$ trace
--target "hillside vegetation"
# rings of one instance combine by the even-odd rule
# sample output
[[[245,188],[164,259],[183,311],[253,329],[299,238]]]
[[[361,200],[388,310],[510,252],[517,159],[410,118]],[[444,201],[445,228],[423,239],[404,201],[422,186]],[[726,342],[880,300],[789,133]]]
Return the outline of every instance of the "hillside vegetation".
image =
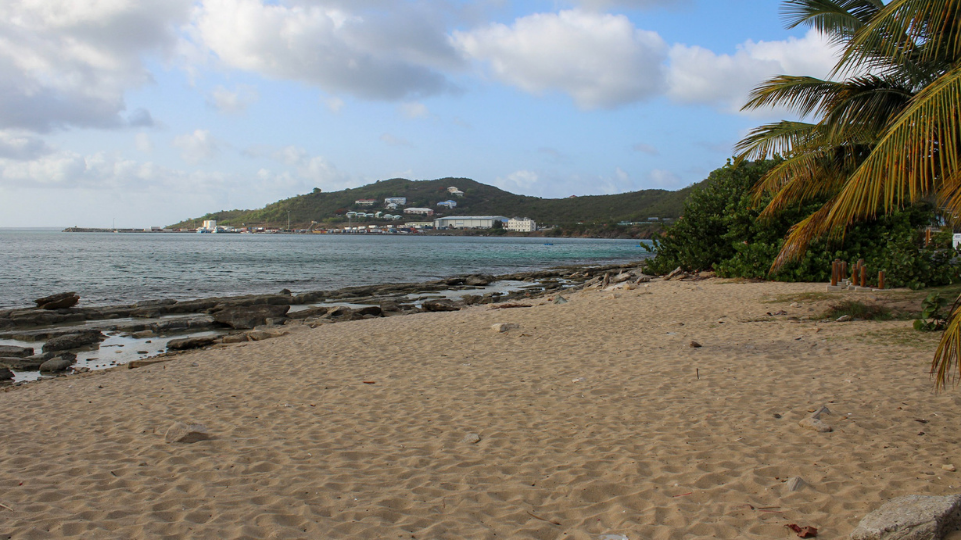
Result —
[[[313,220],[322,224],[335,225],[348,220],[343,215],[348,211],[403,213],[384,209],[384,197],[407,197],[407,207],[425,207],[433,209],[436,216],[467,215],[492,215],[528,217],[541,224],[604,223],[623,221],[643,221],[650,217],[675,218],[679,216],[690,187],[679,191],[649,190],[614,195],[586,196],[562,199],[547,199],[513,194],[466,178],[447,178],[425,181],[414,181],[396,178],[356,188],[327,193],[318,190],[273,203],[262,209],[221,211],[171,225],[170,228],[197,228],[205,220],[216,219],[219,224],[238,227],[253,226],[286,227],[289,213],[291,228],[306,228]],[[455,200],[459,205],[451,211],[437,207],[437,203],[448,199]],[[361,199],[376,199],[377,203],[370,207],[360,207],[354,202]],[[456,197],[447,192],[448,187],[456,187],[465,193],[462,197]],[[412,216],[409,220],[420,219]]]

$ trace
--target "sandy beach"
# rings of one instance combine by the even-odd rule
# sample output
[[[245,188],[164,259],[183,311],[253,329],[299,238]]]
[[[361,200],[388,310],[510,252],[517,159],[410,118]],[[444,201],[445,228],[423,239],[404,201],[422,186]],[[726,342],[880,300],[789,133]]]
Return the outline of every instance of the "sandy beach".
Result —
[[[567,296],[566,305],[535,298],[530,308],[496,309],[483,305],[452,313],[428,313],[310,327],[290,326],[288,336],[183,354],[163,364],[58,378],[0,391],[3,419],[0,458],[0,538],[170,539],[471,538],[599,539],[609,534],[641,539],[796,537],[785,524],[814,525],[823,539],[847,538],[862,517],[892,497],[914,494],[939,495],[961,492],[961,474],[941,467],[960,464],[961,391],[935,395],[927,370],[938,336],[913,332],[910,321],[827,323],[793,319],[823,312],[823,284],[739,283],[713,279],[698,282],[656,282],[632,291],[585,290]],[[205,424],[212,439],[189,444],[164,442],[165,430],[176,421]],[[819,433],[799,427],[799,421],[826,404],[833,433]],[[808,486],[791,493],[786,480],[801,476]],[[490,329],[497,322],[520,326],[503,334]]]

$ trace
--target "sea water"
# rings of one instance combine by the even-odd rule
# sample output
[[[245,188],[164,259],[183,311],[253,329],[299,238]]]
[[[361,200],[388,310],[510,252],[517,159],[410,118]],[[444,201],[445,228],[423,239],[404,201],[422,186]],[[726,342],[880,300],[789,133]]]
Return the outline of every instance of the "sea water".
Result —
[[[82,306],[125,304],[154,299],[187,299],[216,296],[275,293],[285,288],[295,293],[392,282],[422,282],[453,275],[476,273],[502,274],[576,264],[606,264],[635,261],[649,256],[637,240],[627,240],[399,235],[189,234],[143,233],[68,233],[51,230],[24,230],[0,229],[0,308],[28,307],[36,297],[73,290],[80,294]]]

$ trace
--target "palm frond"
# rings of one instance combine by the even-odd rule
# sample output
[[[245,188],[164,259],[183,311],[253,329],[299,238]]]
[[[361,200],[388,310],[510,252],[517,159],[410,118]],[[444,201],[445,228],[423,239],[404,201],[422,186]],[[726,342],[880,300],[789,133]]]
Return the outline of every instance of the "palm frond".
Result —
[[[882,9],[871,21],[856,32],[835,71],[842,72],[848,69],[860,69],[911,62],[935,62],[954,63],[961,55],[961,0],[894,0]]]
[[[807,250],[810,244],[814,239],[824,236],[830,229],[826,219],[835,203],[835,199],[832,199],[815,212],[791,228],[781,250],[772,265],[770,271],[774,273],[790,262],[800,259]]]
[[[930,371],[935,380],[935,390],[940,392],[946,388],[949,382],[957,383],[961,378],[961,297],[959,297],[952,308],[933,360]],[[952,366],[960,370],[958,375],[952,375]]]
[[[850,35],[863,26],[884,6],[880,0],[787,0],[782,7],[782,16],[788,28],[793,28],[803,25],[811,27],[837,41],[841,40]]]
[[[803,117],[816,112],[823,112],[825,104],[835,98],[836,94],[844,89],[843,83],[823,80],[813,77],[780,75],[766,81],[752,91],[749,96],[749,101],[740,109],[743,111],[775,106],[785,107]]]
[[[836,193],[845,180],[847,175],[831,166],[825,166],[826,157],[812,152],[784,162],[773,169],[755,186],[754,196],[757,203],[763,196],[765,189],[778,185],[776,191],[770,191],[774,194],[757,219],[771,219],[790,206],[799,205],[811,199]]]
[[[763,125],[751,131],[748,136],[737,143],[735,149],[738,163],[745,160],[763,160],[776,155],[790,155],[795,153],[796,149],[804,147],[816,136],[817,124],[791,121],[782,121],[774,123]]]
[[[945,75],[913,98],[910,106],[896,118],[870,155],[847,182],[838,197],[837,204],[828,218],[833,227],[844,227],[856,219],[874,217],[882,207],[886,212],[916,201],[939,189],[938,180],[959,170],[961,121],[957,111],[961,110],[961,66]]]

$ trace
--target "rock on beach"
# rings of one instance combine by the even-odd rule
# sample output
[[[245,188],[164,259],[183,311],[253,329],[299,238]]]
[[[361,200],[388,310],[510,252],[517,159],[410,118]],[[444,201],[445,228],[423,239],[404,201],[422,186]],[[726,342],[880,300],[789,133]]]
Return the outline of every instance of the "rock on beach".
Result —
[[[941,540],[948,531],[957,529],[961,523],[961,493],[942,497],[913,495],[896,498],[886,503],[873,512],[865,516],[851,535],[851,540]]]
[[[43,352],[53,352],[74,349],[97,343],[106,338],[100,331],[93,330],[64,335],[53,338],[47,341],[42,347]]]
[[[211,313],[215,321],[235,329],[251,329],[265,324],[267,320],[286,316],[290,308],[290,305],[281,305],[261,304],[263,305],[239,306],[231,306],[223,305],[218,307]]]
[[[79,302],[80,296],[75,292],[65,292],[41,298],[35,300],[37,307],[41,309],[50,310],[69,308],[74,306]]]

